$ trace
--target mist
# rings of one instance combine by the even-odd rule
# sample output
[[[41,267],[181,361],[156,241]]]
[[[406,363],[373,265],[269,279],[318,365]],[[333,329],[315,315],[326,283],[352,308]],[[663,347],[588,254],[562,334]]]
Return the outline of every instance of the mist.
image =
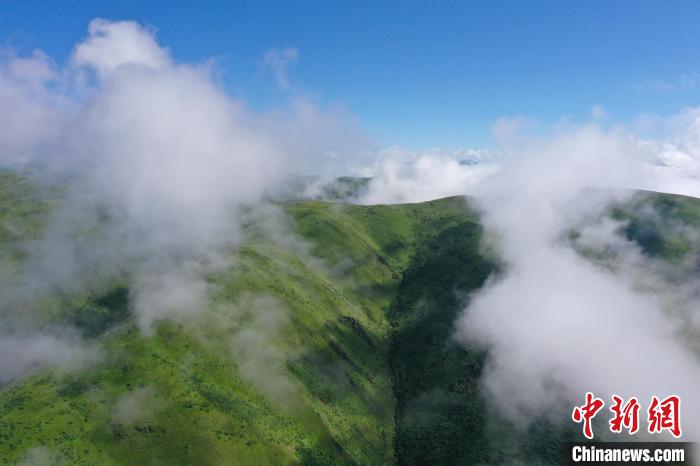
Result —
[[[692,174],[657,165],[670,143],[642,143],[625,129],[606,129],[596,124],[560,127],[547,134],[519,139],[512,155],[500,161],[497,172],[474,190],[489,242],[504,262],[503,269],[475,293],[456,324],[456,339],[489,350],[482,390],[501,412],[521,427],[542,416],[551,420],[569,420],[571,408],[590,390],[609,404],[612,393],[625,397],[637,396],[644,406],[653,395],[679,394],[683,400],[683,423],[687,437],[694,440],[700,433],[700,402],[696,388],[700,382],[700,360],[688,337],[687,315],[699,308],[694,293],[680,293],[680,287],[662,273],[663,266],[642,254],[638,246],[620,236],[620,225],[603,215],[611,202],[622,202],[632,195],[630,189],[651,188],[669,192],[682,192]],[[614,259],[600,264],[580,252],[586,247],[615,252]],[[567,233],[577,228],[581,235],[573,245]]]
[[[267,194],[294,173],[313,167],[322,172],[326,161],[342,153],[345,160],[364,157],[372,143],[342,108],[323,109],[303,95],[292,96],[288,107],[256,113],[224,91],[213,60],[202,63],[179,63],[168,48],[158,43],[155,31],[135,22],[97,19],[90,22],[86,38],[75,45],[69,61],[61,67],[40,50],[24,57],[9,49],[3,51],[0,67],[0,167],[21,172],[39,186],[60,187],[60,199],[42,235],[24,245],[27,255],[22,266],[7,278],[0,304],[3,315],[1,344],[23,352],[18,335],[38,341],[38,350],[0,366],[1,380],[10,380],[42,361],[57,362],[65,355],[84,346],[79,337],[64,338],[73,329],[36,328],[37,299],[59,290],[66,294],[97,291],[116,280],[128,283],[130,309],[144,335],[149,336],[158,320],[192,316],[206,307],[210,288],[206,276],[230,264],[230,251],[241,242],[241,210],[264,203]]]
[[[85,342],[72,327],[36,326],[37,298],[59,291],[67,294],[98,290],[115,281],[128,282],[129,308],[144,336],[151,335],[158,320],[187,319],[207,308],[212,291],[208,276],[231,265],[231,250],[244,241],[243,222],[251,206],[258,206],[292,174],[341,174],[352,170],[372,177],[367,188],[355,201],[364,204],[415,202],[466,194],[474,196],[491,242],[503,261],[504,268],[475,293],[456,324],[456,339],[489,350],[482,390],[504,414],[521,424],[555,406],[570,406],[590,390],[607,400],[614,393],[646,401],[653,395],[679,394],[684,400],[684,426],[691,439],[700,435],[700,415],[698,350],[687,337],[700,326],[700,283],[671,281],[663,264],[645,257],[634,244],[619,237],[619,224],[599,218],[611,201],[624,201],[632,188],[700,196],[700,110],[692,107],[670,118],[641,118],[629,126],[604,126],[605,110],[597,106],[592,113],[596,121],[582,124],[563,122],[538,133],[528,118],[499,119],[492,130],[499,146],[494,150],[412,151],[395,146],[380,152],[358,123],[342,105],[325,109],[303,95],[296,95],[287,68],[301,57],[295,48],[268,51],[261,59],[282,91],[290,94],[287,107],[257,113],[225,92],[214,62],[184,63],[156,39],[156,32],[135,22],[94,19],[66,63],[60,65],[39,49],[24,57],[7,47],[0,52],[0,167],[21,172],[46,189],[61,185],[60,204],[51,214],[43,234],[24,245],[29,254],[15,273],[2,272],[0,347],[7,356],[0,364],[0,384],[8,383],[43,363],[63,365],[99,357],[99,349]],[[284,373],[285,358],[271,344],[290,319],[288,310],[274,300],[262,298],[236,305],[248,326],[235,331],[229,348],[243,379],[278,401],[297,390]],[[581,248],[607,248],[616,252],[615,260],[602,265],[581,254]],[[129,415],[151,394],[142,392],[123,399],[116,416]],[[275,239],[307,251],[308,246],[289,237],[287,227],[278,227]],[[579,228],[577,243],[568,240],[567,231]],[[649,137],[661,127],[665,137]],[[273,208],[259,215],[279,216]],[[276,218],[266,224],[284,225]]]
[[[362,204],[382,204],[420,202],[471,193],[491,175],[498,170],[497,162],[500,153],[482,150],[467,150],[448,152],[437,150],[419,152],[409,151],[396,146],[379,153],[375,164],[366,168],[367,174],[372,176],[366,191],[362,192],[356,200]]]

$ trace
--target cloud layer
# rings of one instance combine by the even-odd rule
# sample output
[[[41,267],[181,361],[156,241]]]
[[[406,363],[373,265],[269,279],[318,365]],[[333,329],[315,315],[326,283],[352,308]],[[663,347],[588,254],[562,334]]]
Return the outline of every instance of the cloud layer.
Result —
[[[394,147],[380,153],[375,167],[368,168],[368,174],[372,176],[367,190],[357,201],[364,204],[379,204],[421,202],[439,198],[473,193],[475,189],[479,185],[497,170],[495,160],[499,155],[485,151],[457,151],[453,153],[444,153],[438,150],[417,153],[405,150],[398,147]]]
[[[489,235],[495,238],[506,269],[475,294],[457,324],[457,338],[490,350],[483,388],[509,417],[522,422],[547,413],[554,419],[566,420],[570,414],[555,407],[573,406],[588,390],[608,399],[614,392],[625,397],[636,396],[645,403],[652,395],[665,396],[674,393],[683,396],[686,433],[693,439],[700,433],[700,403],[695,388],[700,382],[698,356],[681,333],[682,322],[668,310],[668,297],[677,295],[678,289],[659,275],[652,260],[644,258],[636,247],[618,236],[615,226],[584,227],[581,240],[598,248],[618,251],[613,271],[581,256],[567,240],[567,231],[595,220],[612,200],[622,200],[630,192],[594,190],[590,187],[611,188],[656,187],[671,191],[683,190],[681,181],[692,175],[688,172],[666,179],[659,178],[654,162],[659,154],[621,130],[605,130],[595,125],[565,128],[535,141],[522,141],[522,150],[500,163],[498,171],[478,188],[478,200]],[[698,308],[692,299],[681,304],[687,308]],[[639,269],[648,271],[642,283]]]
[[[228,252],[240,239],[238,210],[262,202],[267,192],[305,165],[321,170],[330,154],[362,152],[368,143],[345,114],[335,110],[326,111],[303,97],[294,98],[291,106],[263,114],[252,112],[241,102],[229,97],[215,78],[211,64],[178,63],[157,40],[154,31],[134,22],[96,19],[89,24],[87,37],[76,45],[68,65],[61,69],[40,50],[24,58],[7,49],[0,60],[0,167],[19,169],[38,182],[63,186],[62,205],[53,212],[43,237],[33,243],[23,269],[2,286],[11,292],[0,297],[0,308],[14,318],[1,322],[0,344],[13,344],[18,321],[31,321],[32,300],[57,288],[65,292],[94,291],[115,278],[128,280],[130,307],[143,331],[148,333],[158,319],[194,314],[206,306],[209,287],[206,276],[228,262]],[[74,347],[80,342],[41,332],[35,335],[43,349],[52,337]],[[280,72],[297,54],[285,52],[276,69]],[[27,367],[41,357],[31,357]]]

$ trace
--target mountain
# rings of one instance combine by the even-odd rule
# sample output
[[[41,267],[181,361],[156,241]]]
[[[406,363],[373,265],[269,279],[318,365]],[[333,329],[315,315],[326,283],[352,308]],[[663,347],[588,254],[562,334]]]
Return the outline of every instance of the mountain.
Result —
[[[142,330],[131,311],[128,273],[91,290],[56,290],[36,303],[36,326],[45,330],[64,325],[76,329],[94,351],[80,364],[41,365],[0,387],[0,464],[40,463],[57,464],[487,464],[516,461],[556,463],[562,455],[554,440],[575,439],[573,426],[554,426],[541,418],[524,432],[496,414],[479,388],[487,354],[484,350],[457,343],[453,337],[455,319],[468,300],[502,264],[482,247],[483,230],[472,199],[456,197],[415,204],[365,206],[317,200],[279,202],[274,210],[286,223],[283,229],[270,228],[265,215],[252,214],[245,226],[245,242],[229,250],[225,267],[206,277],[212,291],[206,306],[194,315],[158,322],[150,333]],[[680,223],[694,229],[700,226],[700,200],[642,192],[629,201],[611,207],[607,214],[626,223],[623,234],[650,255],[688,268],[697,267],[698,245],[676,231]],[[0,282],[15,273],[28,255],[27,239],[39,238],[50,212],[60,203],[60,192],[39,190],[22,176],[7,173],[0,175]],[[340,184],[353,190],[367,182],[344,179]],[[595,259],[595,251],[581,251]]]

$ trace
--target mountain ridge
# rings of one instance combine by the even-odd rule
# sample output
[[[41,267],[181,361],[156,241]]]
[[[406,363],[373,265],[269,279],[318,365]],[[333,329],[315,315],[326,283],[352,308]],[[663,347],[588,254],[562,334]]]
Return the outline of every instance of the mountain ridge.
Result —
[[[0,461],[11,464],[37,458],[60,464],[288,464],[465,464],[522,461],[557,461],[562,453],[547,440],[553,435],[562,440],[573,438],[573,429],[554,427],[546,419],[534,422],[525,434],[495,413],[478,385],[487,355],[484,350],[455,342],[453,322],[470,297],[500,265],[482,249],[483,228],[472,201],[461,196],[415,204],[366,206],[314,200],[278,204],[291,225],[286,243],[262,222],[248,224],[248,240],[230,252],[230,265],[206,278],[213,291],[206,308],[194,315],[157,322],[151,335],[143,335],[129,310],[129,289],[123,278],[115,279],[99,293],[92,291],[74,296],[51,296],[36,306],[56,324],[67,322],[82,331],[84,341],[94,341],[102,349],[81,367],[45,368],[2,387],[0,396]],[[678,218],[700,226],[700,201],[658,194],[616,210],[618,218],[633,218],[647,201],[686,213]],[[0,197],[1,247],[14,251],[24,233],[13,236],[6,227],[26,218],[32,207],[12,208],[11,196]],[[637,241],[656,228],[663,244],[668,226],[662,220],[630,230],[628,237]],[[36,217],[25,230],[36,236],[42,221]],[[658,255],[672,257],[674,249],[659,248]],[[696,254],[698,245],[689,245],[681,254]],[[1,179],[6,187],[15,182]]]

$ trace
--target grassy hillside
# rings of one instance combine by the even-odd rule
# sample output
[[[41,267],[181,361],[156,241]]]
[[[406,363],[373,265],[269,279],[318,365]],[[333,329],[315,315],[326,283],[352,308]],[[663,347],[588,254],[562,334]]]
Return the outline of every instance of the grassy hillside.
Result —
[[[57,296],[43,304],[53,320],[78,326],[86,339],[95,339],[102,349],[100,360],[78,370],[45,369],[3,388],[0,394],[0,461],[13,464],[33,455],[50,457],[64,464],[253,464],[388,464],[394,457],[394,407],[389,352],[392,331],[391,308],[405,272],[419,247],[439,234],[440,228],[458,225],[469,216],[460,201],[448,200],[424,205],[363,207],[311,201],[288,204],[284,208],[300,240],[284,245],[268,237],[262,227],[253,223],[248,229],[261,229],[243,246],[231,252],[231,267],[209,278],[215,292],[208,307],[189,322],[160,322],[153,336],[143,336],[129,314],[128,281],[116,280],[108,289],[74,296]],[[20,201],[11,199],[25,180],[5,178],[2,202],[21,202],[3,215],[2,246],[18,258],[10,231],[15,221],[37,214],[31,225],[41,225],[46,200],[24,195]]]
[[[700,224],[700,202],[695,198],[684,196],[640,192],[636,194],[631,201],[625,204],[614,206],[611,216],[625,224],[623,233],[626,238],[637,243],[647,256],[660,259],[678,266],[684,262],[693,262],[697,270],[700,247],[700,238],[697,233],[697,228]]]
[[[568,438],[571,432],[536,421],[528,432],[520,432],[503,420],[495,419],[480,391],[479,381],[487,354],[455,343],[452,338],[454,320],[470,293],[498,268],[478,247],[483,233],[477,216],[465,198],[451,198],[423,203],[387,206],[360,206],[317,201],[292,202],[281,206],[290,228],[281,237],[258,220],[247,224],[248,241],[230,253],[229,266],[208,277],[213,292],[207,306],[191,318],[157,323],[152,336],[139,331],[130,310],[128,277],[119,277],[102,289],[75,295],[55,295],[39,303],[50,321],[76,326],[99,350],[91,362],[75,368],[42,368],[0,389],[0,463],[99,464],[491,464],[519,460],[551,463],[560,457],[551,437]],[[698,201],[654,194],[613,210],[611,214],[627,222],[625,234],[652,254],[661,254],[669,260],[684,261],[698,250],[685,236],[675,239],[667,233],[669,215],[693,229],[700,225]],[[53,194],[36,192],[21,176],[3,175],[0,179],[0,262],[9,271],[22,262],[22,238],[37,237],[54,203]],[[650,225],[641,213],[650,208],[659,214]]]
[[[479,241],[482,231],[474,217],[460,216],[434,229],[440,233],[421,245],[404,275],[391,314],[394,337],[392,343],[391,359],[394,372],[397,402],[396,455],[400,464],[471,464],[488,461],[489,441],[486,435],[484,407],[479,392],[478,381],[485,355],[465,348],[453,340],[454,322],[465,303],[464,293],[479,288],[495,267],[479,254]]]
[[[27,241],[38,237],[42,232],[48,214],[55,205],[56,193],[43,193],[26,178],[13,173],[0,171],[0,279],[2,279],[2,266],[9,268],[16,265],[26,254],[24,247]]]

